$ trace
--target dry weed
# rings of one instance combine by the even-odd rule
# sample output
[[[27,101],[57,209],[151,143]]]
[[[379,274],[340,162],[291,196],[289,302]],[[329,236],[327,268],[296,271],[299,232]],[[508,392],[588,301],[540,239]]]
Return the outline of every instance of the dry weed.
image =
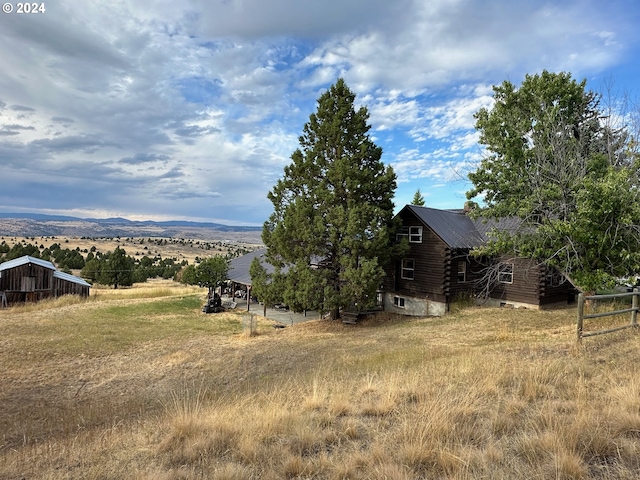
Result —
[[[338,322],[308,322],[275,333],[265,328],[256,338],[242,338],[239,316],[198,317],[197,301],[182,302],[181,297],[131,298],[117,294],[94,309],[86,304],[70,304],[40,311],[0,315],[0,433],[0,478],[61,478],[258,479],[307,478],[321,479],[516,478],[554,478],[559,479],[634,478],[640,469],[640,386],[635,359],[640,337],[631,333],[588,341],[581,350],[574,350],[573,311],[542,312],[470,308],[441,319],[412,319],[380,316],[348,329]]]

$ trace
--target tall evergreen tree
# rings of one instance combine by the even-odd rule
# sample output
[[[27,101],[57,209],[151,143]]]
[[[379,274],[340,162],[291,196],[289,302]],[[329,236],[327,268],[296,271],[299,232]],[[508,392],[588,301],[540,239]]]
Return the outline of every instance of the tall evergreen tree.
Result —
[[[391,255],[393,204],[392,199],[396,185],[396,177],[392,169],[381,162],[382,150],[369,138],[368,111],[364,106],[356,110],[354,106],[355,95],[347,86],[343,79],[339,79],[329,90],[320,96],[316,113],[311,114],[299,139],[300,147],[293,152],[291,164],[285,167],[284,174],[268,195],[274,207],[274,212],[263,226],[263,240],[268,248],[267,260],[277,268],[288,265],[284,281],[283,301],[299,309],[315,309],[332,313],[332,318],[339,318],[339,308],[346,306],[363,307],[375,301],[375,293],[384,273],[382,267]]]

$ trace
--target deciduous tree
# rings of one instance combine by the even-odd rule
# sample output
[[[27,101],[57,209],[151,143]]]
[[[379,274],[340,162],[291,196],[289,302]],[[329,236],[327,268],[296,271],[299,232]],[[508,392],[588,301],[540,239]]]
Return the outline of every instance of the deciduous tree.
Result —
[[[196,267],[193,265],[188,265],[183,268],[179,273],[179,281],[184,284],[191,285],[197,285],[198,283],[196,275]]]
[[[195,270],[195,278],[199,286],[208,288],[208,294],[210,298],[213,294],[214,290],[228,279],[229,260],[221,256],[216,256],[214,257],[208,257],[199,263]]]
[[[485,254],[506,254],[536,258],[548,265],[557,267],[585,290],[592,291],[612,281],[617,277],[635,274],[640,270],[640,200],[637,162],[630,149],[630,138],[624,129],[611,129],[600,109],[600,97],[586,88],[586,81],[577,82],[567,73],[544,73],[527,77],[519,88],[507,81],[494,88],[495,105],[490,109],[481,109],[475,116],[481,144],[486,145],[486,155],[476,170],[468,175],[474,186],[467,194],[468,199],[481,195],[485,205],[472,213],[488,218],[519,217],[522,226],[517,232],[495,232],[491,244],[477,252]]]

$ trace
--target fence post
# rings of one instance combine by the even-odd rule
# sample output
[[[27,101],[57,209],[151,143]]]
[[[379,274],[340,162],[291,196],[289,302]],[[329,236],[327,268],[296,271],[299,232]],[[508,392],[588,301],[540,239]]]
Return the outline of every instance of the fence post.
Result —
[[[584,306],[584,294],[580,292],[578,296],[577,313],[577,340],[579,344],[582,339],[583,324]]]
[[[633,290],[632,303],[632,308],[634,309],[631,314],[631,325],[633,326],[637,326],[637,322],[638,302],[638,288],[634,286]]]

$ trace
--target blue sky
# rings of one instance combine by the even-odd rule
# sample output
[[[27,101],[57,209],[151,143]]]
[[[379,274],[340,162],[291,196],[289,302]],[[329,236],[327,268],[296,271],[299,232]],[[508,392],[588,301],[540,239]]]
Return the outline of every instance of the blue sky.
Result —
[[[246,0],[131,1],[125,0],[82,2],[61,0],[44,3],[45,13],[0,15],[0,211],[60,214],[88,217],[122,216],[132,219],[215,221],[230,224],[261,224],[273,210],[266,196],[290,160],[305,122],[316,109],[316,99],[340,76],[357,95],[357,103],[370,109],[371,136],[383,149],[383,161],[394,168],[399,179],[395,202],[398,210],[420,189],[429,207],[461,208],[469,186],[465,176],[482,158],[472,115],[480,108],[492,106],[491,86],[507,80],[519,85],[527,73],[568,70],[577,80],[587,79],[587,88],[607,93],[608,102],[624,116],[639,112],[637,81],[640,73],[640,5],[634,0],[593,1],[435,0]]]

